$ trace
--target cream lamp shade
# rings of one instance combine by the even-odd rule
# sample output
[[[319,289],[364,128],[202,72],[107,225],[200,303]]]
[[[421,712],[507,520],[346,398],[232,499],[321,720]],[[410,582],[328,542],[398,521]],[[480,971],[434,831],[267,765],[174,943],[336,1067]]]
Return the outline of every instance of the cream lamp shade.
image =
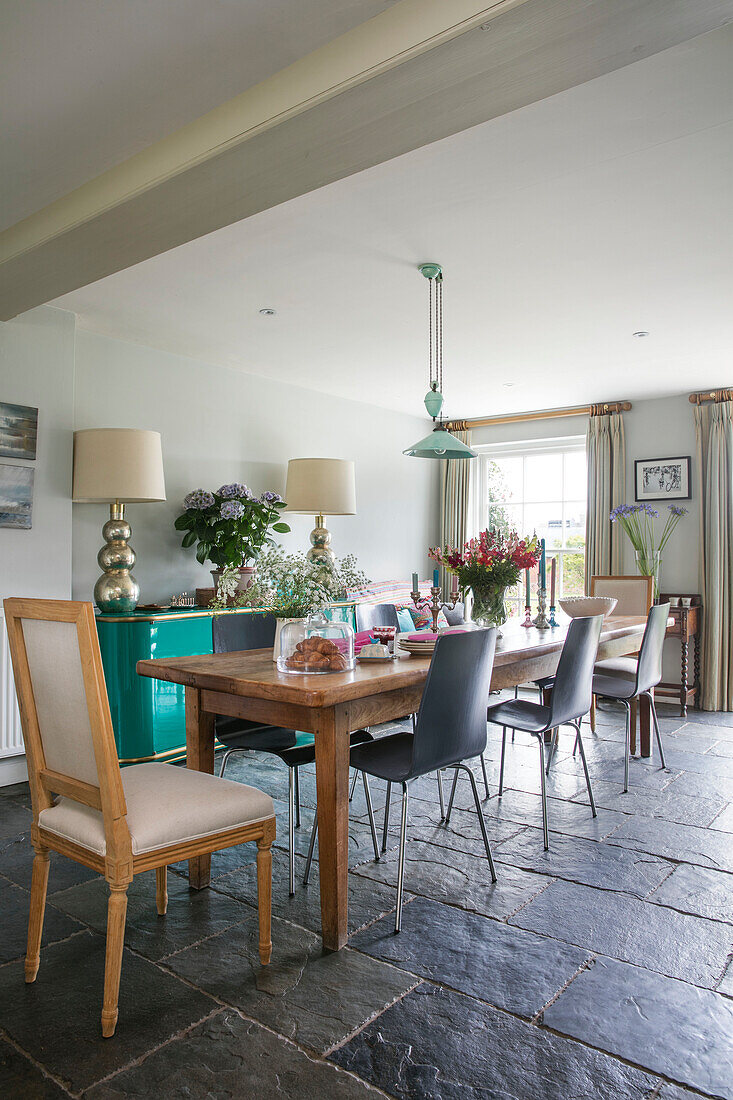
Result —
[[[74,432],[73,501],[79,503],[108,502],[132,503],[162,501],[166,500],[160,432],[132,429],[88,429]]]
[[[355,471],[354,462],[349,460],[314,458],[291,459],[288,464],[286,491],[287,511],[294,513],[312,514],[317,516],[350,515],[356,514],[355,483]]]

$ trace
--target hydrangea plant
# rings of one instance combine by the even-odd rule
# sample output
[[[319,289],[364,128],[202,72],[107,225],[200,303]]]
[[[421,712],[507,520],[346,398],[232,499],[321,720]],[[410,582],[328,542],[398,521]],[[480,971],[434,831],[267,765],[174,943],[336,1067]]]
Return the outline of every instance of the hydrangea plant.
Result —
[[[214,492],[199,488],[187,494],[183,502],[184,511],[174,520],[176,530],[185,532],[182,542],[184,549],[197,543],[196,558],[202,564],[208,560],[219,569],[238,568],[254,560],[265,545],[276,545],[270,532],[285,533],[290,531],[290,526],[279,518],[285,502],[279,494],[268,490],[257,497],[246,485],[234,482],[223,485]]]

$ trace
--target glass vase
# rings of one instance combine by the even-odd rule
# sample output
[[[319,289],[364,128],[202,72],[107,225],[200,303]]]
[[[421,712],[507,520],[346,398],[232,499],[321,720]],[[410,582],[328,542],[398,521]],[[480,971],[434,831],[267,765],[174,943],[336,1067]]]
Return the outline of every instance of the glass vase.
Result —
[[[508,615],[505,602],[506,587],[501,587],[492,586],[483,588],[473,587],[472,591],[473,599],[471,617],[473,622],[480,627],[496,627],[498,636],[503,636],[500,627],[507,621]]]
[[[640,551],[636,550],[635,555],[637,572],[643,576],[653,576],[654,596],[655,602],[658,598],[660,593],[661,567],[661,555],[659,551]]]

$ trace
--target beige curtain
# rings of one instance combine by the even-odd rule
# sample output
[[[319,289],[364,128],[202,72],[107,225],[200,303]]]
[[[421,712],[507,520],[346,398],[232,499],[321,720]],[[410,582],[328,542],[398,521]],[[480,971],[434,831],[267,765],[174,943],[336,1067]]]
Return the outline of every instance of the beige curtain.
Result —
[[[622,531],[610,522],[610,511],[625,500],[625,446],[623,420],[621,413],[596,414],[592,411],[589,419],[586,441],[588,487],[587,494],[586,543],[586,591],[590,591],[590,578],[594,575],[623,574],[623,556]]]
[[[440,539],[442,547],[448,544],[454,547],[462,547],[468,536],[471,469],[475,464],[474,460],[464,459],[441,461],[440,502]],[[469,447],[471,442],[471,430],[451,432],[455,437]],[[443,571],[442,581],[444,598],[447,598],[448,580]]]
[[[723,401],[694,407],[697,453],[697,477],[700,527],[700,589],[702,596],[701,661],[702,667],[702,710],[733,711],[733,611],[732,607],[733,579],[733,401]]]

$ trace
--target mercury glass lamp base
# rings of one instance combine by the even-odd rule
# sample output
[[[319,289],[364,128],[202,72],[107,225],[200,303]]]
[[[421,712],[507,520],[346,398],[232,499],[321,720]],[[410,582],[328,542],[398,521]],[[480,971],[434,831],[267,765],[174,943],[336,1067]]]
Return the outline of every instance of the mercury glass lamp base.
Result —
[[[335,553],[330,549],[331,533],[325,526],[325,521],[323,515],[317,515],[315,519],[315,526],[310,535],[311,548],[307,553],[308,560],[325,564],[333,567],[335,563]]]
[[[140,588],[131,571],[137,557],[128,540],[131,536],[131,526],[124,518],[124,504],[116,502],[110,505],[110,518],[104,525],[102,531],[105,543],[97,555],[97,561],[103,572],[94,586],[94,597],[96,605],[102,613],[121,613],[134,611],[139,600]]]

